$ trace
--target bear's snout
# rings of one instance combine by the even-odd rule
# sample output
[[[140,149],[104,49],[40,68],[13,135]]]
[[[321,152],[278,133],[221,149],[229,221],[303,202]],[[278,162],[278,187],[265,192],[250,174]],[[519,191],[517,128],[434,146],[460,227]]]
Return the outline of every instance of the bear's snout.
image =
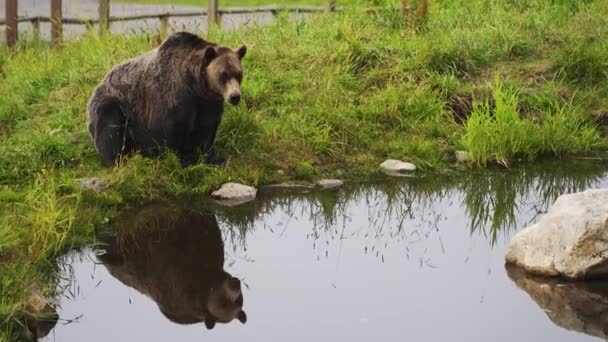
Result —
[[[235,106],[238,105],[241,99],[241,94],[236,92],[231,94],[230,93],[228,101],[230,104]]]

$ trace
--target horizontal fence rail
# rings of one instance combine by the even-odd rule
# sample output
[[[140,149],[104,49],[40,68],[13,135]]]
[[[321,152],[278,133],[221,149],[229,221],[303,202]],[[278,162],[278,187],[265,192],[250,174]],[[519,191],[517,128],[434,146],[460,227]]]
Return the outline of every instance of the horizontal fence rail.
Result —
[[[208,25],[219,25],[223,15],[231,15],[265,13],[270,13],[275,16],[282,12],[309,13],[334,12],[342,9],[336,6],[336,0],[326,0],[324,6],[281,6],[277,5],[249,7],[234,7],[218,8],[218,0],[209,0],[208,9],[176,11],[161,11],[150,13],[114,16],[110,15],[110,0],[99,0],[97,18],[78,17],[64,17],[62,11],[62,0],[51,0],[51,10],[48,16],[18,16],[18,0],[5,0],[5,8],[6,18],[0,18],[0,26],[5,26],[6,44],[10,47],[15,46],[18,38],[18,23],[31,23],[35,37],[40,37],[40,23],[51,23],[51,41],[55,46],[62,40],[64,24],[71,25],[83,25],[88,26],[99,25],[100,31],[109,30],[111,22],[119,22],[155,19],[160,21],[160,30],[163,34],[167,32],[169,25],[169,18],[192,17],[208,17]],[[364,11],[372,11],[380,9],[387,10],[402,10],[398,8],[391,8],[381,7],[379,8],[368,8]],[[409,13],[409,1],[403,0],[404,6],[408,4],[407,8]],[[425,4],[429,1],[423,0]]]
[[[291,12],[306,13],[323,12],[325,8],[318,6],[261,6],[259,7],[234,7],[218,9],[217,13],[220,15],[243,14],[266,13],[271,13],[275,15],[281,12]],[[109,16],[109,21],[114,22],[152,19],[158,19],[162,17],[188,17],[207,16],[207,10],[201,10],[199,11],[162,12],[154,13],[133,15],[117,16]],[[75,18],[65,17],[60,21],[64,24],[86,25],[89,24],[99,24],[102,20],[98,18]],[[17,22],[22,23],[31,23],[35,22],[44,23],[52,23],[52,18],[48,16],[36,16],[32,17],[17,17]],[[0,25],[6,25],[7,21],[4,19],[0,19]]]
[[[335,11],[336,9],[334,0],[327,0],[327,6],[278,6],[236,7],[218,8],[218,0],[209,0],[209,8],[192,11],[166,11],[141,14],[110,16],[110,0],[99,0],[98,17],[94,18],[63,17],[61,9],[62,0],[51,0],[51,11],[50,16],[18,16],[17,9],[17,0],[6,0],[6,18],[0,19],[0,26],[5,26],[6,44],[10,47],[15,46],[18,38],[18,23],[31,23],[35,37],[40,37],[40,23],[51,23],[51,41],[55,45],[61,41],[63,33],[62,25],[83,25],[88,26],[99,25],[100,31],[109,30],[110,23],[152,19],[160,20],[160,30],[163,34],[167,32],[169,25],[169,18],[192,17],[208,16],[208,25],[219,25],[223,15],[230,15],[264,13],[270,13],[275,16],[281,12],[309,13]]]

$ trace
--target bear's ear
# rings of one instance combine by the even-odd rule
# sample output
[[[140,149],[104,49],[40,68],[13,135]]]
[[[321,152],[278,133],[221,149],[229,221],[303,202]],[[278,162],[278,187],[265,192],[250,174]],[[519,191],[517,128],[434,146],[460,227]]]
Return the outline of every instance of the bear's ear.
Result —
[[[239,59],[242,59],[245,55],[247,51],[247,47],[244,45],[243,45],[239,48],[238,48],[236,52],[239,57]]]
[[[208,330],[210,330],[214,328],[216,323],[214,320],[210,319],[209,319],[205,321],[205,325]]]
[[[247,316],[245,312],[241,310],[238,315],[237,317],[239,321],[243,324],[245,324],[247,320]]]
[[[208,65],[216,56],[216,50],[212,47],[206,47],[203,53],[203,65]]]

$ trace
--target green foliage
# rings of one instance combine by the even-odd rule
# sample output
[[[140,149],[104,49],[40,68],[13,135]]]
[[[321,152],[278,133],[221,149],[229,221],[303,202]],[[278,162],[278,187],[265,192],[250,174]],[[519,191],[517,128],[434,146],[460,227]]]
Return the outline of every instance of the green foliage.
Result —
[[[574,46],[570,46],[559,52],[556,65],[566,78],[574,82],[590,85],[608,81],[608,56],[606,52],[608,49],[608,44],[605,41],[601,42],[576,42]]]
[[[492,90],[493,108],[488,101],[484,103],[475,102],[473,110],[467,122],[466,129],[462,139],[463,146],[470,152],[472,157],[477,163],[485,165],[489,160],[494,160],[499,163],[506,166],[516,157],[523,157],[531,160],[539,155],[550,154],[559,156],[568,153],[585,153],[600,144],[601,138],[593,126],[586,122],[570,104],[563,105],[555,104],[552,110],[547,110],[540,112],[542,122],[536,123],[523,117],[519,112],[519,96],[517,92],[506,89],[499,79],[495,79]]]

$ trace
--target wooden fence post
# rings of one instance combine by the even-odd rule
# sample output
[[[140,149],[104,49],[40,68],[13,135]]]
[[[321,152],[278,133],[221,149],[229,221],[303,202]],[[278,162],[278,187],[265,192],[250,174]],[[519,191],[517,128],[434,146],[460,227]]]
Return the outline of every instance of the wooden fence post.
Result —
[[[62,32],[62,0],[51,0],[51,31],[52,41],[53,45],[57,45],[61,42],[63,33]]]
[[[39,18],[34,18],[31,23],[32,25],[33,37],[35,41],[40,41],[41,39],[40,22]]]
[[[410,7],[409,0],[402,0],[402,13],[404,20],[405,25],[409,25],[410,23]]]
[[[324,8],[326,13],[334,12],[336,7],[336,1],[334,0],[326,0],[325,4],[325,8]]]
[[[218,0],[208,0],[208,8],[207,12],[208,18],[208,27],[219,24],[218,9]]]
[[[161,39],[164,39],[167,35],[169,27],[169,16],[167,15],[162,15],[159,17],[160,21],[160,29],[159,31]]]
[[[110,0],[99,0],[99,29],[100,33],[103,33],[109,31],[110,23],[109,17],[110,15]]]
[[[17,4],[18,0],[6,0],[5,15],[6,13],[6,44],[10,47],[15,46],[18,39],[18,26],[17,15],[18,17],[17,8],[18,8]]]

